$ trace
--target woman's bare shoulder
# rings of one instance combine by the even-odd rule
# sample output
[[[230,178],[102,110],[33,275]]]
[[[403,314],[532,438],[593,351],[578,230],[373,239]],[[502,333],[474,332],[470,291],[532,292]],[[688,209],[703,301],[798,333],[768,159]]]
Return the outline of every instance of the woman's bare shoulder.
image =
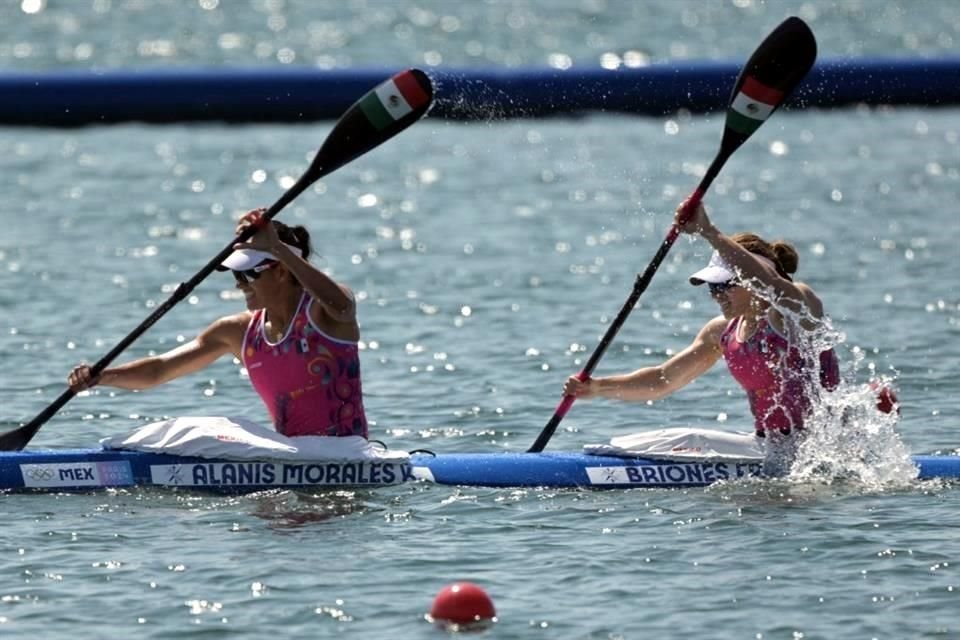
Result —
[[[698,335],[698,339],[708,342],[715,343],[719,343],[721,336],[730,322],[722,315],[718,315],[707,322],[700,331]]]
[[[814,317],[819,318],[824,315],[824,309],[822,301],[810,286],[802,282],[796,282],[796,286],[803,297],[804,303],[808,310]]]

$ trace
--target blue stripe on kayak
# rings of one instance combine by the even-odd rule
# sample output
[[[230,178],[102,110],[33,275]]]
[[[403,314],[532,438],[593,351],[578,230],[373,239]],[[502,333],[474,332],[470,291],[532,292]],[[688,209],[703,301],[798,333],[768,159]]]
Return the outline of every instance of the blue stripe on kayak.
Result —
[[[600,488],[657,487],[693,487],[760,474],[757,462],[676,462],[591,455],[569,452],[521,453],[472,453],[411,456],[411,464],[391,462],[355,463],[301,463],[291,462],[216,460],[151,453],[87,449],[0,452],[0,489],[49,491],[84,490],[115,486],[167,486],[226,491],[248,491],[280,486],[325,487],[361,486],[374,487],[394,485],[421,477],[440,484],[503,487],[589,487]],[[960,456],[914,455],[921,479],[960,479]]]

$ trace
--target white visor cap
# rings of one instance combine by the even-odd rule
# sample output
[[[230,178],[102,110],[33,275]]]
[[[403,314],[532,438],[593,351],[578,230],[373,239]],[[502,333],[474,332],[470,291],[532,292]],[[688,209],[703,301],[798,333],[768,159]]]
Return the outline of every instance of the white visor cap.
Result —
[[[223,261],[220,266],[221,270],[247,271],[256,267],[266,261],[277,261],[277,259],[273,254],[263,251],[251,249],[237,249]],[[296,255],[300,256],[302,253],[301,249],[286,243],[282,243],[287,247]]]
[[[734,279],[736,275],[733,269],[725,262],[717,251],[714,251],[707,266],[693,274],[689,278],[689,282],[694,285],[701,285],[705,283],[714,284],[724,283]]]

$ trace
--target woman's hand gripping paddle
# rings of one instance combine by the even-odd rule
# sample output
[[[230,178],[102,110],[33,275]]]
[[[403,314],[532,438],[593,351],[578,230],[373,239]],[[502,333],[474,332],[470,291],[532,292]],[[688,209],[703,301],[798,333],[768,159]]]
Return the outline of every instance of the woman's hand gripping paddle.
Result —
[[[817,48],[815,38],[808,26],[800,18],[790,17],[778,26],[759,46],[746,63],[736,81],[726,113],[725,126],[719,151],[696,189],[687,200],[678,222],[674,223],[653,259],[636,281],[632,292],[578,377],[582,381],[587,380],[649,283],[678,236],[683,223],[699,205],[712,182],[728,159],[787,98],[808,72],[815,61]],[[574,403],[575,397],[567,394],[528,452],[539,452],[544,449],[562,419]]]
[[[261,223],[266,224],[302,192],[319,179],[392,138],[422,117],[431,107],[433,100],[433,86],[426,74],[418,69],[409,69],[394,76],[370,91],[347,110],[334,126],[305,173],[262,216]],[[115,358],[197,286],[233,252],[233,246],[250,238],[259,227],[250,226],[230,242],[196,274],[188,281],[180,284],[172,295],[135,329],[90,369],[93,378],[99,376]],[[72,389],[67,389],[50,405],[27,424],[0,435],[0,451],[21,450],[34,436],[43,424],[76,394]]]

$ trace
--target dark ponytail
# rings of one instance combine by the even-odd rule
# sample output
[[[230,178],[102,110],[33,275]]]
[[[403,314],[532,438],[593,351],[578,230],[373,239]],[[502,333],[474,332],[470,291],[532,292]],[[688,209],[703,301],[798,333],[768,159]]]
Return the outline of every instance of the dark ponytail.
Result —
[[[799,255],[792,245],[782,240],[769,243],[757,235],[750,233],[737,233],[730,238],[751,253],[765,257],[773,263],[779,275],[784,278],[792,281],[792,275],[798,271]]]
[[[286,244],[297,247],[301,252],[301,257],[308,259],[312,252],[312,246],[309,232],[304,226],[300,225],[291,227],[280,221],[273,220],[272,222],[277,232],[279,239]]]
[[[796,273],[798,269],[799,257],[798,253],[792,245],[782,240],[778,240],[771,243],[771,248],[775,257],[774,262],[779,273],[788,279],[792,280],[792,274]]]

